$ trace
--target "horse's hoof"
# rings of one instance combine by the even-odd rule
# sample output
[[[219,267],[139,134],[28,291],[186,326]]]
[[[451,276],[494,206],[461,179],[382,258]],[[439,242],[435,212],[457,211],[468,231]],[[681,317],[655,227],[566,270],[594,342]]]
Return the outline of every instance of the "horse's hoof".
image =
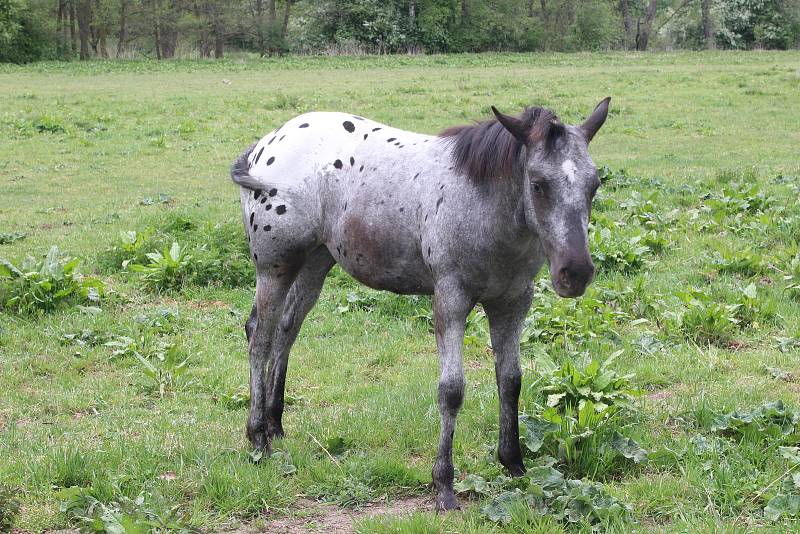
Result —
[[[280,439],[285,437],[284,431],[281,425],[274,427],[269,427],[266,432],[267,439],[269,440],[276,439]]]
[[[459,510],[460,506],[458,501],[452,490],[447,491],[442,491],[438,493],[436,497],[435,508],[437,512],[444,512],[452,510]]]
[[[252,430],[248,429],[247,433],[247,437],[254,451],[260,451],[265,455],[269,456],[270,450],[271,440],[267,433],[262,430]]]
[[[518,462],[520,463],[515,463],[503,464],[506,468],[511,476],[515,478],[525,476],[526,470],[522,462]]]

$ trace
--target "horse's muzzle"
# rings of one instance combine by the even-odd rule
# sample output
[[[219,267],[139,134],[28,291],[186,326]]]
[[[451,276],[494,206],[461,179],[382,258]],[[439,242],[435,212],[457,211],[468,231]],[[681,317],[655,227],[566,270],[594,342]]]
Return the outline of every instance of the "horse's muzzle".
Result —
[[[583,261],[571,262],[557,269],[557,273],[551,273],[551,277],[555,291],[560,297],[572,298],[582,296],[586,289],[593,279],[595,274],[595,268],[591,260]]]

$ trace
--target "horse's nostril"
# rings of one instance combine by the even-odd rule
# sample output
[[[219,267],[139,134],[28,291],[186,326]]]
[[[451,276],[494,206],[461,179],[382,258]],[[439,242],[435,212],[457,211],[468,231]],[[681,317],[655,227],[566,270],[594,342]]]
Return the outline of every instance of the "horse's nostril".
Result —
[[[567,265],[559,270],[557,279],[560,286],[565,289],[578,288],[585,288],[592,280],[595,273],[595,266],[590,262],[581,262]]]

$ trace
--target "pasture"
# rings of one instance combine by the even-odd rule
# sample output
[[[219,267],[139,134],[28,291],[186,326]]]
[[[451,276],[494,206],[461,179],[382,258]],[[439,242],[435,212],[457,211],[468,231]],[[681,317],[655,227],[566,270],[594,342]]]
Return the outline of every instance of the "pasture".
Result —
[[[371,519],[360,512],[352,527],[357,532],[588,532],[591,520],[609,530],[649,532],[792,531],[798,528],[800,417],[800,53],[737,53],[489,55],[150,62],[101,62],[0,67],[0,256],[18,268],[29,254],[41,261],[52,245],[79,261],[73,295],[57,297],[0,269],[0,394],[0,521],[13,515],[15,527],[32,532],[77,527],[102,511],[168,531],[247,529],[273,531],[302,518],[323,527],[332,510],[364,510],[368,503],[415,502],[415,514]],[[453,449],[464,511],[437,517],[429,508],[431,469],[438,437],[437,362],[429,298],[396,296],[363,288],[335,267],[293,350],[287,377],[286,435],[271,458],[252,457],[246,437],[248,367],[243,325],[252,305],[253,275],[241,226],[238,189],[228,179],[229,165],[249,144],[294,115],[313,110],[347,111],[402,128],[428,133],[490,115],[490,104],[509,114],[531,103],[551,107],[565,122],[578,123],[608,94],[613,97],[609,119],[590,147],[604,183],[595,199],[590,243],[599,275],[583,299],[563,301],[554,295],[543,269],[522,346],[523,383],[520,410],[525,413],[529,476],[518,482],[506,480],[495,458],[498,401],[486,323],[480,309],[469,318],[465,354],[467,388]],[[595,417],[585,417],[564,398],[591,400]],[[601,482],[603,487],[555,483],[558,475]],[[612,359],[600,372],[588,362]]]

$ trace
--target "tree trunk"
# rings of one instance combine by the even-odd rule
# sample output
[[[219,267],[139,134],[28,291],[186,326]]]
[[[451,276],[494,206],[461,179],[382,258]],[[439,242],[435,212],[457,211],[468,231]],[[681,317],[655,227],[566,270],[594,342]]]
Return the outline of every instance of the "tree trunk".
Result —
[[[701,0],[701,6],[703,26],[706,48],[710,50],[716,49],[716,43],[714,34],[713,23],[710,12],[710,0]]]
[[[64,0],[58,0],[57,13],[57,31],[59,34],[63,34],[66,27],[64,23],[65,18],[65,12],[66,6]]]
[[[286,40],[288,33],[288,27],[290,16],[290,11],[292,0],[286,0],[284,11],[283,21],[281,31],[281,40],[284,41]]]
[[[70,29],[69,29],[71,45],[72,53],[73,55],[77,53],[78,32],[76,30],[76,15],[75,0],[69,0],[69,19]]]
[[[90,56],[89,51],[90,26],[91,16],[91,7],[90,0],[79,0],[77,7],[77,15],[79,31],[80,45],[80,60],[88,60]]]
[[[269,16],[268,20],[271,25],[275,23],[277,19],[276,6],[275,0],[268,0],[268,8]]]
[[[224,57],[224,39],[223,35],[219,32],[215,31],[214,42],[215,47],[214,50],[214,55],[215,59],[220,59]]]
[[[462,25],[466,24],[469,20],[470,16],[469,5],[469,0],[461,0],[461,23]]]
[[[160,24],[159,15],[157,12],[155,6],[157,4],[153,3],[155,14],[153,28],[154,26],[154,41],[157,60],[162,60],[161,47]]]
[[[107,46],[107,35],[108,33],[107,22],[104,17],[100,0],[95,0],[95,8],[93,22],[94,33],[96,33],[96,38],[93,46],[95,49],[96,56],[99,51],[99,57],[107,59],[109,56]]]
[[[547,1],[545,0],[540,0],[540,4],[543,23],[545,27],[549,27],[549,14],[547,6]]]
[[[645,13],[645,19],[639,26],[637,41],[637,50],[642,51],[646,51],[649,43],[650,33],[657,8],[657,0],[650,0],[650,1]]]
[[[620,9],[622,13],[623,17],[624,31],[624,38],[623,40],[625,49],[629,49],[631,41],[633,30],[632,20],[630,12],[628,0],[620,0]]]
[[[123,54],[124,48],[128,38],[128,28],[127,24],[128,8],[128,0],[120,0],[120,23],[118,35],[118,40],[116,53],[116,57],[120,57]]]
[[[224,57],[224,27],[220,10],[221,8],[219,3],[212,2],[208,5],[211,11],[212,29],[214,44],[214,56],[216,59],[220,59]]]

